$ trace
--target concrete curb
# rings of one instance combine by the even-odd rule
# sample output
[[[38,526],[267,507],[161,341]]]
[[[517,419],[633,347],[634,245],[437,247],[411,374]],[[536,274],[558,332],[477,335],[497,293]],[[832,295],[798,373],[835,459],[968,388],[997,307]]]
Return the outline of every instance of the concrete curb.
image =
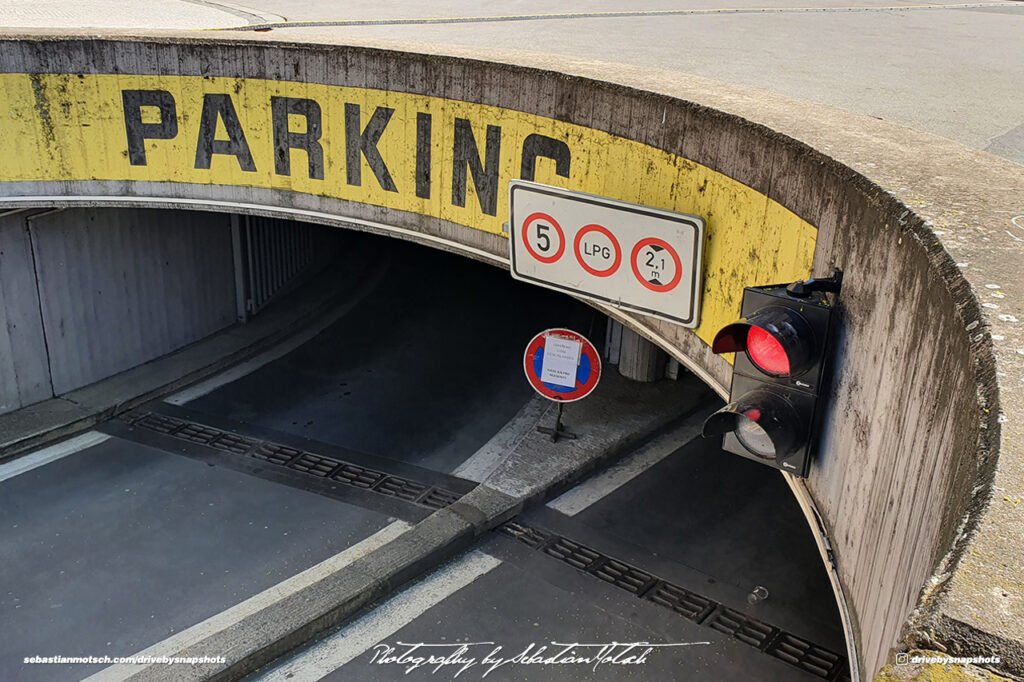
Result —
[[[534,432],[518,442],[494,472],[482,483],[449,507],[439,510],[393,540],[317,582],[170,656],[207,657],[223,656],[229,663],[196,665],[187,668],[152,665],[127,678],[135,682],[192,680],[235,681],[339,624],[411,580],[467,549],[478,537],[520,513],[526,507],[552,497],[589,474],[594,469],[654,437],[690,415],[713,395],[709,390],[684,392],[669,381],[641,387],[639,401],[631,396],[638,386],[617,376],[607,376],[601,399],[583,403],[567,417],[574,429],[581,431],[579,439],[556,444]],[[608,419],[613,411],[618,419]]]
[[[386,545],[311,586],[275,603],[229,628],[217,632],[194,647],[174,655],[201,656],[222,656],[233,662],[222,666],[198,666],[184,674],[178,669],[167,666],[151,666],[127,679],[135,681],[209,680],[218,681],[237,680],[312,639],[321,632],[339,624],[368,605],[393,592],[404,584],[469,547],[478,536],[517,512],[519,506],[514,499],[480,485],[471,494],[486,512],[475,504],[464,503],[436,512]]]

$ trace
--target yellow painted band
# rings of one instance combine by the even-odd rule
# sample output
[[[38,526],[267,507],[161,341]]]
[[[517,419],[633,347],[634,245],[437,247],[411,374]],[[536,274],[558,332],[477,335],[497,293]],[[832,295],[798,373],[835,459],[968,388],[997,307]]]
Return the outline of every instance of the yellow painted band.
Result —
[[[569,178],[558,174],[555,159],[537,156],[535,181],[639,204],[703,216],[706,221],[702,322],[695,332],[706,342],[737,315],[742,287],[806,278],[810,272],[816,237],[815,228],[772,200],[737,181],[697,163],[644,144],[593,129],[519,111],[447,99],[387,91],[283,81],[182,76],[43,74],[0,74],[0,138],[5,144],[5,162],[0,168],[0,181],[148,181],[229,185],[285,190],[375,205],[442,219],[475,230],[501,234],[508,215],[507,182],[520,177],[524,142],[533,134],[565,145],[571,153]],[[321,112],[323,179],[309,178],[307,151],[289,149],[290,175],[277,172],[271,100],[274,96],[316,101]],[[175,101],[177,133],[169,139],[144,139],[145,166],[130,163],[123,92],[128,90],[164,91]],[[466,172],[464,207],[453,203],[453,186],[458,164],[453,162],[457,120],[468,121],[481,165],[485,157],[489,130],[500,129],[495,210],[484,212],[472,172]],[[208,169],[196,166],[205,95],[225,95],[234,109],[255,169],[244,171],[237,155],[212,153]],[[397,191],[384,189],[364,155],[359,153],[360,184],[350,184],[346,151],[346,110],[350,113],[359,105],[359,131],[364,134],[378,107],[394,110],[375,144]],[[430,198],[417,197],[417,114],[430,116]],[[150,105],[137,108],[138,123],[152,126],[160,123],[160,112]],[[297,135],[305,132],[306,118],[291,112],[286,128]],[[223,117],[215,117],[215,140],[229,140]]]

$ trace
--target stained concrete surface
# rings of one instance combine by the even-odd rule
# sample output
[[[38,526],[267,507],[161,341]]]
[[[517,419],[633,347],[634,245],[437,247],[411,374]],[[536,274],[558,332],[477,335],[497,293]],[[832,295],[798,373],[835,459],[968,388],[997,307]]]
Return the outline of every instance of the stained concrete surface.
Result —
[[[386,516],[305,492],[115,438],[0,483],[0,562],[4,576],[0,594],[0,680],[78,680],[104,667],[100,665],[25,665],[26,656],[128,656],[240,602],[371,535],[390,521]]]

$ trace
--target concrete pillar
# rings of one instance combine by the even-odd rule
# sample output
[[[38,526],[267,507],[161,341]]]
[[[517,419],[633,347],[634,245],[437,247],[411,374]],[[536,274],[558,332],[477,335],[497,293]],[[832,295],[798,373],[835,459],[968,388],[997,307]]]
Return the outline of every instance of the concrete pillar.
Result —
[[[622,334],[618,368],[621,375],[629,379],[644,382],[652,382],[664,377],[667,354],[654,344],[628,328],[624,328]]]

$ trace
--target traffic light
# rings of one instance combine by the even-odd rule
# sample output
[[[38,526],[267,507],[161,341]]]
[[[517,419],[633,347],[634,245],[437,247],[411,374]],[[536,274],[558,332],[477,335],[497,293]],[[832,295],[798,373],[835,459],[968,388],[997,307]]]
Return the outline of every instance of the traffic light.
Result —
[[[705,437],[723,435],[723,450],[805,477],[808,473],[820,410],[819,401],[827,377],[828,343],[833,310],[826,293],[839,291],[842,275],[838,269],[832,277],[771,286],[745,288],[741,307],[741,319],[720,329],[711,345],[713,353],[736,352],[729,404],[705,420],[703,431]]]

